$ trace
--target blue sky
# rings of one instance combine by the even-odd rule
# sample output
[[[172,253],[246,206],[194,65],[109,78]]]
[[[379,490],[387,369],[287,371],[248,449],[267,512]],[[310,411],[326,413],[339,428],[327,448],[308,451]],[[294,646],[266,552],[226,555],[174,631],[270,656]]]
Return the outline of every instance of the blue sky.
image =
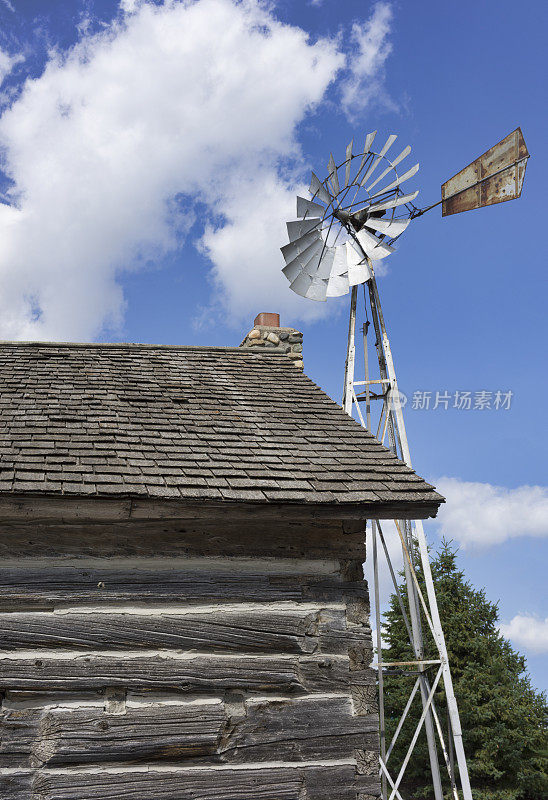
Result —
[[[305,371],[335,399],[340,399],[345,350],[347,297],[322,305],[294,298],[279,271],[283,265],[278,248],[285,243],[284,222],[294,214],[294,194],[306,186],[310,168],[324,174],[331,149],[341,160],[348,140],[362,142],[366,132],[397,133],[422,166],[413,182],[423,206],[438,201],[441,183],[520,124],[531,156],[521,200],[444,219],[438,208],[411,224],[379,284],[401,388],[411,398],[416,391],[513,391],[510,410],[413,409],[408,403],[406,419],[416,471],[440,485],[450,501],[441,522],[427,525],[433,544],[442,530],[461,544],[461,561],[469,578],[499,604],[505,631],[527,656],[535,685],[548,688],[548,611],[545,588],[548,525],[545,456],[546,259],[543,244],[546,173],[545,35],[548,9],[542,2],[382,2],[234,2],[227,0],[164,3],[65,0],[0,0],[0,193],[0,334],[1,338],[154,342],[176,344],[238,344],[260,310],[280,311],[283,323],[305,331]]]

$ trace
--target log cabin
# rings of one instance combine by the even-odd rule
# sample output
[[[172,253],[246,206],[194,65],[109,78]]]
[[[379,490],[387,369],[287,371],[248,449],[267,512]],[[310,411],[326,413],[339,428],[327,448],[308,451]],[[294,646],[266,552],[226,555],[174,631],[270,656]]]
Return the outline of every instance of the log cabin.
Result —
[[[302,372],[302,334],[268,318],[251,330],[240,348],[101,344],[0,343],[2,386],[0,401],[0,695],[0,797],[12,800],[369,800],[378,797],[378,722],[367,587],[363,577],[365,525],[368,518],[423,518],[434,516],[443,498],[348,416]]]

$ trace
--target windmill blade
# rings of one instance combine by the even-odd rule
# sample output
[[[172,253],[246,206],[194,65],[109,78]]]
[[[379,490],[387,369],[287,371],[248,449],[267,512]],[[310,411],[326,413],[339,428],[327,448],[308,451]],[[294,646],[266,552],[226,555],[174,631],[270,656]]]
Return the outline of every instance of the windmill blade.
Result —
[[[411,152],[411,148],[412,147],[408,146],[391,162],[391,166],[387,167],[379,177],[365,189],[369,192],[376,185],[394,168]]]
[[[395,159],[391,162],[393,167],[397,166],[397,165],[409,155],[411,151],[411,146],[407,145]]]
[[[320,253],[323,246],[323,242],[321,239],[317,239],[308,247],[300,253],[292,260],[288,262],[286,266],[282,271],[290,281],[294,280],[301,270],[305,268],[307,264],[313,256]]]
[[[286,262],[288,264],[307,248],[312,242],[316,241],[321,243],[323,241],[318,230],[313,230],[294,241],[282,247],[281,251]]]
[[[349,285],[353,286],[367,281],[371,277],[369,269],[363,258],[362,254],[357,252],[350,242],[346,242],[346,248],[348,271],[348,277]]]
[[[324,249],[322,248],[311,256],[307,262],[304,267],[304,271],[312,278],[319,277],[318,274],[323,258]]]
[[[306,293],[310,287],[312,283],[312,279],[309,275],[304,272],[300,272],[302,273],[290,284],[290,288],[295,292],[301,296],[306,297]]]
[[[353,139],[347,146],[346,151],[346,159],[345,180],[344,187],[347,188],[349,184],[352,155]]]
[[[326,297],[336,297],[346,295],[349,291],[349,281],[347,275],[334,275],[329,280],[327,288]]]
[[[325,246],[320,254],[320,259],[317,270],[317,278],[328,279],[331,274],[335,256],[335,248],[331,247]]]
[[[313,198],[317,197],[321,200],[328,205],[330,204],[332,199],[329,193],[325,187],[313,171],[311,174],[311,180],[309,190]]]
[[[316,301],[325,302],[326,298],[327,290],[327,281],[317,277],[313,279],[313,280],[306,292],[305,295],[308,299],[311,299]]]
[[[400,185],[407,180],[412,177],[418,172],[419,168],[419,164],[414,165],[414,166],[392,183],[387,186],[383,189],[373,195],[372,197],[375,197],[385,193],[386,192],[391,190]]]
[[[377,131],[377,130],[376,130],[368,134],[367,134],[365,142],[363,154],[368,155],[371,147],[376,135]]]
[[[382,149],[362,180],[360,184],[362,187],[376,169],[381,160],[397,138],[397,135],[390,135]]]
[[[406,195],[400,195],[394,199],[371,205],[368,209],[370,213],[377,211],[385,210],[391,208],[395,208],[413,201],[418,195],[419,191],[418,190],[414,192]]]
[[[394,238],[402,234],[406,229],[410,222],[410,218],[402,220],[380,219],[382,218],[369,217],[364,224],[367,228],[375,230],[386,235]]]
[[[371,258],[374,250],[379,246],[381,242],[372,234],[362,228],[361,230],[356,233],[356,237],[358,240],[364,252]]]
[[[347,273],[347,262],[346,247],[344,243],[333,248],[335,252],[334,255],[334,259],[331,271],[332,276],[341,276]]]
[[[328,182],[330,182],[332,188],[335,195],[339,194],[340,188],[338,179],[337,168],[332,154],[330,154],[328,165]]]
[[[375,131],[370,133],[366,136],[362,158],[356,177],[356,179],[363,168],[366,161],[369,156],[371,147],[376,135],[377,131]]]
[[[301,220],[287,222],[286,225],[290,241],[295,241],[305,234],[310,232],[316,228],[323,221],[318,218],[309,218]]]
[[[365,263],[361,264],[349,265],[348,272],[348,281],[350,286],[358,285],[367,282],[371,277],[369,269]]]
[[[354,180],[357,180],[366,162],[370,155],[370,151],[371,147],[376,135],[377,131],[376,130],[368,134],[367,134],[364,145],[364,149],[360,165],[355,177]]]
[[[331,269],[334,258],[334,248],[327,248],[324,244],[322,240],[311,245],[282,270],[290,282],[294,281],[301,272],[303,272],[312,278],[317,278],[328,279],[331,273]]]
[[[291,284],[303,270],[303,266],[301,262],[297,260],[291,262],[281,270]]]
[[[326,210],[324,207],[307,199],[297,196],[297,217],[303,218],[304,217],[318,217],[323,218]]]
[[[357,232],[356,237],[367,256],[373,260],[378,260],[388,256],[394,252],[393,248],[377,239],[377,238],[363,228]]]
[[[383,157],[390,148],[397,138],[397,135],[391,134],[388,138],[385,144],[381,150],[379,154],[379,156]]]

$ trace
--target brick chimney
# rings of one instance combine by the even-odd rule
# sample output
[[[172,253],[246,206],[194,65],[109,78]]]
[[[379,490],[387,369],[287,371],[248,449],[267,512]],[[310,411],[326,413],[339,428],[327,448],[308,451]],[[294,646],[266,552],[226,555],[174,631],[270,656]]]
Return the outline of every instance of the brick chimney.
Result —
[[[287,354],[297,368],[303,369],[303,333],[291,327],[281,327],[279,313],[261,312],[255,317],[254,326],[243,340],[240,346],[246,348],[265,348],[274,349]]]

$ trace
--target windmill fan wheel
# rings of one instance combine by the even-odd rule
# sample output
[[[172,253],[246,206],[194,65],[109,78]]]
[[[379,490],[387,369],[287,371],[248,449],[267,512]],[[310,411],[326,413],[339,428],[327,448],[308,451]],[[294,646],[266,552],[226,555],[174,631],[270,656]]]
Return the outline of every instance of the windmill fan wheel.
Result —
[[[347,146],[345,160],[337,165],[332,154],[329,159],[327,177],[322,181],[312,172],[309,199],[297,197],[297,219],[286,223],[290,242],[281,248],[286,265],[283,270],[293,292],[318,302],[348,293],[350,287],[367,281],[371,277],[369,263],[386,257],[394,252],[393,243],[405,230],[411,220],[413,208],[412,203],[419,191],[403,194],[401,185],[417,173],[419,164],[398,175],[398,166],[412,151],[408,145],[392,160],[387,154],[398,136],[391,134],[380,150],[373,150],[376,131],[366,136],[364,150],[354,155],[352,142]]]

